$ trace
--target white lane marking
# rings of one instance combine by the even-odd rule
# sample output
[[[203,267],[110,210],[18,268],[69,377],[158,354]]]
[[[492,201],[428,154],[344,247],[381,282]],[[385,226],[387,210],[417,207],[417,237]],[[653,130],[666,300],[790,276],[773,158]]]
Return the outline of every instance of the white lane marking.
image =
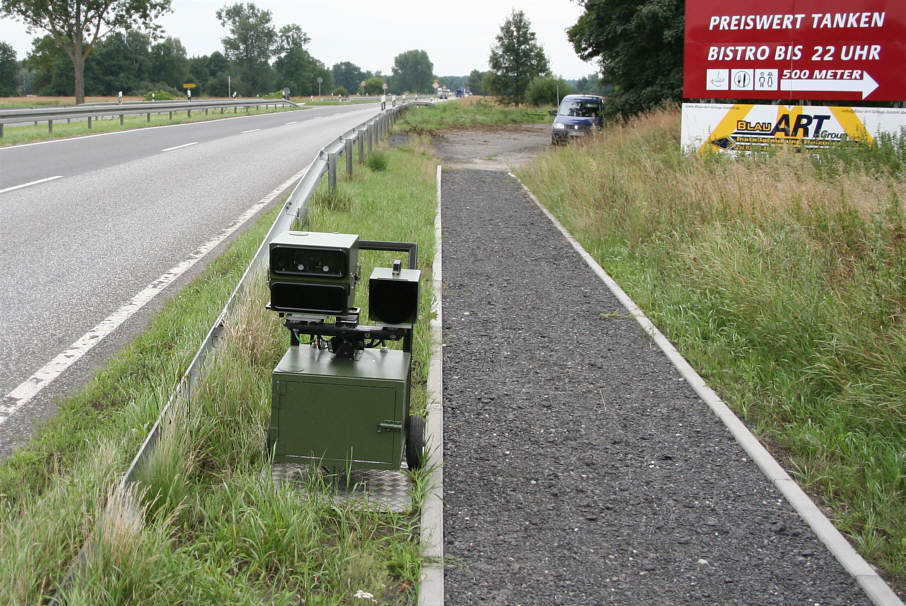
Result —
[[[230,225],[214,237],[200,246],[185,260],[170,269],[76,341],[6,395],[4,400],[12,400],[7,404],[0,405],[0,427],[8,419],[96,345],[149,302],[169,285],[191,268],[208,253],[241,227],[282,193],[288,189],[304,175],[308,166],[289,178],[241,215]]]
[[[167,152],[176,150],[196,145],[198,144],[197,140],[196,142],[192,142],[180,145],[162,149],[161,152]]]
[[[295,124],[299,121],[291,121],[289,122],[288,122],[284,125],[290,125]]]
[[[55,180],[62,178],[63,176],[59,175],[42,179],[19,185],[2,189],[0,189],[0,194],[6,193],[12,191]]]
[[[241,134],[244,134],[256,132],[262,130],[260,129],[253,129],[249,130],[241,131],[240,135]]]

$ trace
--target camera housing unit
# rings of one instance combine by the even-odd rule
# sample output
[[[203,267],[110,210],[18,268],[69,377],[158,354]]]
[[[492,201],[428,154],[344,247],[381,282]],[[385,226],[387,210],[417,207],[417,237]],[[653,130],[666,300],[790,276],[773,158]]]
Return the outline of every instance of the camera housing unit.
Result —
[[[270,309],[281,312],[338,315],[344,314],[355,305],[355,286],[358,279],[358,235],[350,234],[287,231],[273,239],[269,248],[269,283],[271,296]]]

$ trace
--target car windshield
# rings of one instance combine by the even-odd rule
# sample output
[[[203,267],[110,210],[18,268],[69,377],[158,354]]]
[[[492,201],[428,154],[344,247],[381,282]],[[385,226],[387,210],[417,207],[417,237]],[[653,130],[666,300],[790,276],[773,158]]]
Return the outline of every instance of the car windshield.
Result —
[[[579,117],[597,117],[600,113],[601,106],[599,102],[591,100],[571,100],[567,99],[562,102],[559,109],[559,115]]]

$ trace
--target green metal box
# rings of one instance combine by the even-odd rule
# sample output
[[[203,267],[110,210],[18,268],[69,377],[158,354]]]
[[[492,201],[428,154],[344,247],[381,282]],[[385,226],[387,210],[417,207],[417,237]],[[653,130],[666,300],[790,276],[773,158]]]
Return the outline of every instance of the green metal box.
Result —
[[[365,349],[356,360],[338,358],[326,350],[301,345],[290,348],[273,372],[272,412],[268,432],[268,448],[274,450],[274,462],[315,462],[329,468],[342,469],[348,465],[353,468],[400,469],[404,440],[404,428],[409,409],[410,353],[397,350]]]

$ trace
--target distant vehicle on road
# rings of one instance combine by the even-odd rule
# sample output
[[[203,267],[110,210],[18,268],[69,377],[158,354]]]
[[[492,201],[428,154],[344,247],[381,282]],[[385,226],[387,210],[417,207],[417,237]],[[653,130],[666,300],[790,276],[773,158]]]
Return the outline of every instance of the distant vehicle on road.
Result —
[[[603,125],[603,96],[578,94],[565,96],[562,100],[558,110],[552,110],[551,114],[555,116],[552,126],[552,145],[565,143],[572,138],[585,136],[594,130],[600,130]]]

